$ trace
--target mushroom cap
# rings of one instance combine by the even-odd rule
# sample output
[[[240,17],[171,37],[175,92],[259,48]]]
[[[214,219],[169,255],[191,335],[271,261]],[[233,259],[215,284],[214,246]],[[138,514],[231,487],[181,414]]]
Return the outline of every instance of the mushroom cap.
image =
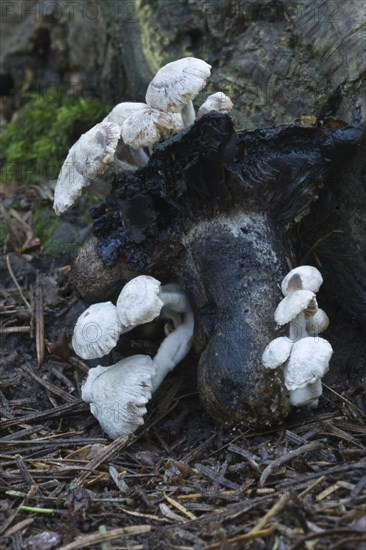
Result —
[[[92,304],[78,319],[73,332],[72,343],[75,353],[80,357],[84,359],[93,359],[102,357],[107,354],[115,347],[122,332],[123,328],[117,314],[117,308],[110,302]]]
[[[169,135],[175,130],[180,129],[177,125],[176,120],[168,113],[146,106],[145,108],[137,111],[126,118],[121,127],[121,136],[124,143],[136,149],[144,147],[150,147],[162,137]]]
[[[104,119],[103,122],[112,122],[116,124],[121,127],[126,119],[132,115],[145,110],[147,106],[145,103],[139,102],[123,102],[116,105]]]
[[[329,362],[333,353],[332,347],[328,341],[322,338],[305,337],[294,343],[288,364],[285,370],[285,385],[288,390],[292,391],[303,388],[309,384],[315,383],[318,379],[322,378],[329,368]]]
[[[316,407],[318,404],[318,399],[322,394],[322,386],[320,378],[317,381],[311,384],[307,384],[305,387],[298,389],[289,392],[289,398],[290,404],[297,407],[301,406]]]
[[[146,103],[153,108],[159,109],[170,112],[179,112],[190,101],[204,88],[211,73],[211,66],[201,59],[190,57],[186,57],[179,60],[169,63],[161,68],[150,83],[146,93]]]
[[[124,326],[135,326],[147,323],[159,316],[164,303],[159,297],[159,292],[161,284],[158,280],[150,276],[141,275],[128,282],[123,288],[118,298],[116,306],[119,319]]]
[[[327,329],[329,325],[329,319],[327,315],[323,310],[319,308],[314,315],[306,318],[306,330],[309,336],[316,336],[320,333]]]
[[[88,186],[97,175],[103,174],[114,160],[114,156],[120,135],[120,127],[112,122],[100,122],[80,137],[78,141],[71,147],[59,174],[55,189],[54,198],[54,209],[57,215],[61,214],[73,205],[76,200],[81,194],[84,187]]]
[[[304,265],[305,266],[300,266],[293,269],[286,275],[282,282],[281,287],[283,295],[286,296],[291,292],[288,288],[288,284],[290,280],[295,274],[300,276],[303,289],[313,291],[311,292],[317,293],[323,281],[322,276],[318,269],[312,266]]]
[[[307,290],[296,290],[291,292],[280,302],[275,311],[274,316],[276,323],[281,326],[288,323],[296,317],[300,313],[308,308],[312,302],[316,301],[314,292]]]
[[[233,104],[230,98],[223,93],[219,91],[209,96],[208,97],[198,110],[197,117],[198,119],[209,112],[213,110],[222,113],[226,113],[231,111],[233,107]]]
[[[138,427],[144,423],[143,417],[147,412],[146,405],[151,398],[152,390],[152,383],[156,370],[152,359],[146,355],[136,355],[124,359],[109,367],[98,366],[89,370],[88,377],[82,388],[81,395],[83,400],[90,404],[90,410],[110,438],[114,439],[120,436],[126,436],[133,433]]]
[[[293,346],[293,342],[289,339],[285,337],[281,336],[273,340],[268,344],[263,353],[262,358],[262,363],[265,368],[275,369],[281,365],[286,362],[290,355]]]

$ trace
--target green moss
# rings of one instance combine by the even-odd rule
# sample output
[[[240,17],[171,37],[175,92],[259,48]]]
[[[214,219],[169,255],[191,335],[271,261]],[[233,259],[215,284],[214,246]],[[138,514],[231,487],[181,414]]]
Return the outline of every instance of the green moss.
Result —
[[[99,99],[70,98],[66,93],[62,92],[52,96],[29,94],[27,103],[18,111],[16,119],[8,124],[0,135],[0,149],[2,153],[0,172],[0,182],[5,183],[11,182],[32,183],[48,179],[56,178],[70,147],[80,136],[103,118],[109,110],[108,106]]]

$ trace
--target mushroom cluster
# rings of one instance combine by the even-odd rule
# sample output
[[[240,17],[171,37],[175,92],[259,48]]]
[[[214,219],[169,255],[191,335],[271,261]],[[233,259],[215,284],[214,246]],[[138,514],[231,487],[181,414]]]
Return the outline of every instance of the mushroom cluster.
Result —
[[[114,439],[119,436],[132,434],[143,422],[143,417],[146,412],[146,404],[169,372],[187,355],[192,343],[194,325],[193,314],[187,296],[178,286],[173,284],[162,286],[156,278],[141,275],[133,279],[124,286],[115,305],[109,302],[95,304],[89,307],[79,318],[75,326],[72,341],[75,352],[84,359],[96,359],[108,354],[116,345],[120,336],[138,326],[150,322],[159,317],[170,320],[175,328],[172,332],[168,332],[153,359],[147,355],[137,355],[123,359],[113,365],[107,367],[99,366],[90,369],[86,381],[82,387],[82,399],[89,404],[91,412],[97,419],[108,436]]]
[[[297,407],[301,406],[316,407],[322,391],[321,379],[328,370],[330,361],[333,351],[328,341],[317,336],[329,326],[329,320],[325,312],[318,307],[316,295],[323,281],[321,274],[315,267],[304,265],[291,270],[282,281],[281,287],[284,298],[279,304],[274,315],[276,323],[281,326],[289,323],[289,338],[283,336],[276,338],[269,343],[263,352],[262,361],[264,368],[273,369],[284,365],[284,377],[285,385],[289,393],[290,404]]]
[[[178,132],[191,126],[196,118],[193,100],[206,85],[212,67],[201,59],[187,57],[167,64],[159,70],[147,88],[146,103],[124,102],[116,105],[103,121],[81,136],[71,149],[61,169],[55,189],[54,206],[56,214],[61,214],[70,208],[81,194],[84,187],[91,185],[99,185],[98,176],[110,169],[116,173],[126,170],[135,170],[146,165],[153,145],[162,138]],[[222,92],[218,92],[208,97],[198,111],[198,117],[212,110],[225,113],[230,111],[233,105],[230,99]],[[101,185],[99,191],[103,190]]]

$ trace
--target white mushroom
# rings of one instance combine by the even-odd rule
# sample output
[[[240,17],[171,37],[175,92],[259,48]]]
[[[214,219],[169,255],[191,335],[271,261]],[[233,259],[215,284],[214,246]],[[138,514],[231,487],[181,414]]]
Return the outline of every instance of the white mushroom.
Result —
[[[163,313],[169,318],[175,318],[175,314],[185,313],[189,307],[189,303],[186,294],[176,285],[167,285],[161,286],[161,282],[151,276],[141,275],[128,282],[123,288],[118,298],[116,306],[118,315],[121,322],[124,326],[136,326],[150,322],[159,316],[164,307]]]
[[[262,358],[262,362],[265,368],[275,369],[281,365],[286,362],[290,355],[293,346],[293,342],[285,337],[281,336],[273,340],[268,344],[263,353]]]
[[[286,296],[291,290],[291,284],[289,287],[289,284],[294,275],[296,275],[300,278],[301,284],[300,288],[311,291],[317,293],[323,281],[321,274],[318,269],[312,266],[303,265],[305,266],[300,266],[293,269],[286,275],[282,282],[281,287],[283,295]]]
[[[311,266],[302,266],[292,270],[284,279],[282,283],[282,291],[285,297],[279,304],[275,312],[275,320],[279,326],[290,323],[290,331],[289,338],[279,337],[270,342],[265,349],[262,356],[262,363],[265,368],[276,368],[284,364],[285,384],[289,392],[289,401],[294,406],[316,406],[322,392],[321,379],[328,369],[330,359],[333,352],[331,345],[325,340],[317,337],[319,333],[327,328],[329,320],[324,311],[318,308],[315,296],[322,282],[322,277],[318,270]]]
[[[314,386],[325,375],[329,368],[329,362],[333,353],[332,347],[328,341],[320,337],[315,340],[311,337],[306,337],[294,343],[290,357],[285,369],[285,386],[290,392],[290,402],[295,400],[298,402],[297,406],[308,404],[308,401],[314,399],[315,392],[319,392],[319,384]],[[297,393],[294,397],[291,397],[291,393],[299,390],[307,390],[301,394]],[[300,395],[302,395],[304,401],[300,403]],[[320,394],[315,397],[319,397]]]
[[[146,405],[151,398],[152,388],[152,381],[155,375],[156,368],[151,358],[146,355],[135,355],[122,360],[109,367],[98,366],[89,370],[88,377],[82,388],[82,399],[90,405],[90,410],[110,438],[114,439],[120,436],[126,436],[135,432],[138,427],[144,423],[143,417],[147,412]]]
[[[133,433],[143,422],[143,416],[146,412],[146,404],[151,397],[151,393],[157,389],[166,376],[189,352],[192,342],[194,326],[193,314],[186,296],[177,285],[168,285],[161,287],[160,281],[148,276],[139,276],[127,283],[120,294],[118,306],[123,322],[117,317],[118,323],[115,341],[104,342],[103,335],[108,333],[108,325],[105,321],[109,314],[117,315],[117,308],[110,303],[93,305],[82,315],[75,328],[73,341],[74,349],[80,354],[87,346],[86,358],[95,357],[101,346],[103,352],[109,352],[114,346],[120,333],[131,329],[138,325],[151,321],[161,314],[173,320],[175,328],[162,342],[153,360],[149,357],[142,355],[131,357],[109,367],[97,367],[89,371],[87,380],[82,389],[82,399],[90,404],[91,411],[108,435],[112,438]],[[90,350],[83,337],[90,315],[99,309],[103,328],[93,325],[92,336],[97,342],[98,348],[96,352],[94,341]]]
[[[290,322],[290,340],[295,341],[307,335],[306,331],[305,310],[311,306],[315,309],[317,306],[315,295],[311,290],[293,290],[280,302],[275,311],[274,317],[277,324],[281,326]]]
[[[329,324],[329,318],[323,310],[319,308],[314,315],[306,317],[306,313],[305,311],[306,323],[306,331],[309,337],[310,336],[316,337],[320,333],[324,331],[328,328]]]
[[[138,116],[139,113],[144,113],[148,107],[145,103],[137,102],[123,102],[116,105],[109,114],[105,117],[104,122],[112,122],[118,125],[121,131],[124,123],[130,116]],[[118,145],[117,152],[118,158],[125,160],[125,149],[127,149],[137,167],[144,167],[148,162],[149,158],[147,154],[141,149],[124,144],[122,138]]]
[[[303,388],[297,389],[289,392],[289,400],[290,404],[296,407],[305,406],[312,408],[318,405],[319,398],[322,394],[322,386],[321,379],[317,379],[316,382],[307,385]]]
[[[141,102],[123,102],[116,105],[111,111],[104,119],[103,122],[112,122],[116,124],[121,128],[124,122],[128,117],[146,109],[147,105]]]
[[[201,118],[204,115],[212,111],[216,111],[222,113],[227,113],[231,111],[233,107],[233,103],[232,103],[231,99],[222,92],[216,92],[208,97],[198,110],[197,115],[197,119]]]
[[[167,64],[158,71],[148,87],[146,95],[146,103],[153,108],[169,112],[181,112],[183,124],[185,128],[193,124],[196,117],[192,101],[205,86],[210,74],[211,66],[202,60],[191,57],[187,57]]]
[[[58,176],[54,197],[54,209],[57,215],[61,214],[73,205],[77,198],[81,195],[83,188],[89,186],[98,175],[103,174],[114,161],[114,156],[120,135],[120,130],[118,126],[111,122],[101,122],[80,137],[78,141],[72,146]]]
[[[144,110],[140,110],[126,118],[121,127],[121,136],[124,143],[135,149],[146,147],[150,148],[160,139],[169,135],[174,131],[178,131],[183,127],[177,127],[176,120],[168,113],[146,106]]]
[[[118,317],[117,308],[110,302],[92,304],[78,319],[73,332],[72,343],[75,353],[83,359],[90,359],[99,358],[109,353],[115,346],[123,330],[123,327]]]
[[[161,284],[158,280],[150,276],[141,275],[128,282],[123,288],[118,298],[116,306],[118,315],[121,322],[124,326],[136,326],[150,322],[159,316],[164,303],[159,297],[159,292]]]

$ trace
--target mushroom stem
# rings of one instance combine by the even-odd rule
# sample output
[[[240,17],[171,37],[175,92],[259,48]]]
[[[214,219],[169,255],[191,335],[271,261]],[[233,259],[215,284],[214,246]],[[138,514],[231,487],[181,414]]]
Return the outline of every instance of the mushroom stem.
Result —
[[[289,337],[291,341],[295,342],[299,340],[308,336],[306,328],[306,321],[304,311],[302,311],[290,322],[289,327]]]
[[[181,112],[182,120],[184,128],[187,128],[193,124],[196,118],[195,108],[194,110],[193,102],[190,100],[183,108]]]
[[[293,390],[289,392],[289,400],[291,405],[299,407],[300,406],[307,406],[311,408],[318,406],[318,400],[322,393],[322,385],[320,377],[313,383],[307,385],[303,388]]]
[[[130,147],[130,152],[133,159],[137,167],[142,167],[146,166],[149,160],[149,157],[143,149],[135,149],[132,147]]]
[[[174,369],[177,364],[187,355],[191,346],[194,327],[194,322],[193,313],[190,311],[184,314],[182,324],[166,337],[160,346],[157,353],[153,359],[153,362],[156,368],[156,374],[152,381],[152,391],[154,392],[160,385],[169,372]]]

